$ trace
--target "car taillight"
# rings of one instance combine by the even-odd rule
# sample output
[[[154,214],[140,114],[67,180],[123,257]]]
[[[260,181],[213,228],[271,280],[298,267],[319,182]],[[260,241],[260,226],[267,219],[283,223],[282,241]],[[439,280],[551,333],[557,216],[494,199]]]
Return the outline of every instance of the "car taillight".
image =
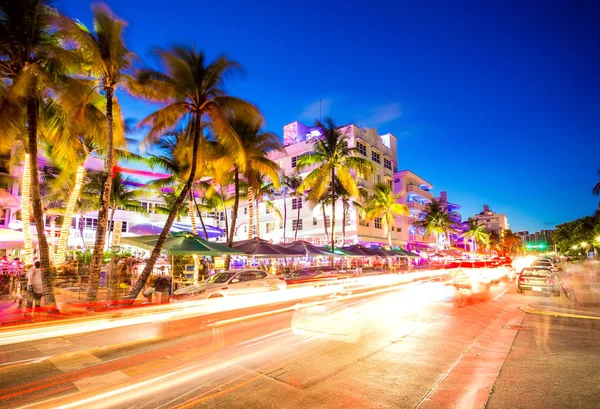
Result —
[[[280,280],[285,281],[285,278],[281,277],[278,277]]]
[[[547,279],[549,280],[545,280],[545,283],[554,284],[554,280],[552,279]]]
[[[229,288],[227,287],[222,287],[221,290],[226,290]]]
[[[525,278],[521,276],[519,278],[519,282],[527,282],[529,281]]]

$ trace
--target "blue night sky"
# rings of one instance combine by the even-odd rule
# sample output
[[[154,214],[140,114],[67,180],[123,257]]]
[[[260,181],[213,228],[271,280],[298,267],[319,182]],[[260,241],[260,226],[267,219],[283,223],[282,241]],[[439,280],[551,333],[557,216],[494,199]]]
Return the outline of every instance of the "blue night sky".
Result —
[[[349,1],[338,4],[327,1],[279,2],[267,5],[245,1],[107,1],[117,15],[129,22],[125,42],[147,64],[155,64],[151,49],[176,44],[194,44],[212,57],[223,53],[243,64],[246,73],[230,81],[229,92],[258,104],[267,119],[267,128],[281,136],[283,125],[297,119],[310,125],[318,116],[320,99],[324,116],[331,115],[339,125],[352,122],[399,136],[399,169],[411,169],[434,185],[435,194],[447,189],[450,201],[461,204],[464,218],[480,211],[485,202],[495,211],[508,214],[512,229],[536,231],[594,212],[599,199],[590,193],[597,179],[600,121],[600,3],[591,1],[535,2],[458,2]],[[90,3],[80,0],[56,0],[55,5],[64,13],[91,24]],[[153,109],[149,104],[121,97],[127,117],[141,119]]]

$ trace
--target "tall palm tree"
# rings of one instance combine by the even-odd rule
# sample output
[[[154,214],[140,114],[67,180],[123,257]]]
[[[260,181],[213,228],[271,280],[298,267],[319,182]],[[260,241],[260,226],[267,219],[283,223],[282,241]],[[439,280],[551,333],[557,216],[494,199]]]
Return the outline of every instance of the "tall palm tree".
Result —
[[[472,247],[471,251],[476,251],[477,247],[477,242],[482,243],[486,248],[489,244],[490,236],[486,229],[484,225],[480,224],[477,220],[472,218],[468,218],[467,225],[467,229],[461,234],[466,239],[470,239],[472,242]]]
[[[453,226],[454,222],[451,221],[448,213],[446,210],[442,201],[433,199],[434,200],[426,205],[424,212],[425,216],[423,220],[418,220],[413,223],[414,226],[424,228],[426,232],[435,236],[436,242],[436,247],[439,251],[440,245],[440,236],[449,232],[453,231]]]
[[[266,209],[270,212],[274,212],[280,219],[281,215],[278,208],[274,204],[273,200],[280,185],[279,182],[276,188],[276,184],[268,179],[263,175],[258,175],[258,188],[254,191],[256,204],[255,209],[256,213],[255,217],[256,233],[256,237],[260,239],[260,217],[259,206],[264,201]],[[277,179],[278,183],[279,179]]]
[[[100,197],[97,227],[87,295],[87,302],[96,302],[103,255],[103,249],[105,244],[110,203],[110,196],[113,179],[113,168],[115,164],[114,141],[115,128],[120,125],[114,119],[115,110],[120,115],[116,92],[120,87],[127,89],[133,88],[133,78],[126,73],[131,69],[135,55],[129,51],[124,42],[123,33],[126,26],[126,22],[116,17],[105,4],[96,4],[92,6],[93,18],[93,32],[79,22],[66,18],[61,19],[61,28],[65,35],[76,42],[86,63],[85,68],[87,75],[91,77],[105,97],[106,139],[106,145],[104,157],[103,189]],[[135,84],[135,88],[139,91],[140,86]]]
[[[297,169],[301,170],[315,165],[318,166],[308,174],[298,189],[304,192],[310,188],[309,199],[316,200],[324,195],[328,187],[332,193],[331,230],[331,251],[335,251],[335,222],[336,182],[340,183],[349,193],[353,197],[358,197],[359,193],[358,186],[351,172],[355,171],[359,176],[367,177],[376,170],[372,162],[355,154],[357,148],[349,148],[347,138],[335,124],[331,118],[326,118],[325,122],[317,121],[314,126],[321,130],[321,136],[314,139],[313,150],[300,156],[297,161]]]
[[[284,200],[283,230],[283,241],[285,244],[286,238],[287,210],[287,195],[293,196],[301,200],[302,193],[298,189],[302,182],[302,179],[300,175],[296,173],[294,173],[290,175],[284,175],[282,178],[282,185],[281,190],[283,194]],[[300,212],[301,207],[297,206],[296,224],[299,224]],[[294,241],[298,240],[297,239],[297,233],[298,229],[296,229],[294,233]]]
[[[243,169],[237,164],[233,165],[234,189],[235,194],[228,240],[228,245],[232,246],[235,231],[241,188],[241,176],[245,179],[247,187],[249,223],[248,238],[252,238],[252,230],[254,215],[253,209],[255,196],[254,192],[258,187],[260,174],[266,176],[278,187],[279,186],[278,165],[266,157],[269,152],[282,149],[280,141],[275,134],[261,131],[264,120],[261,115],[250,116],[246,115],[242,118],[237,112],[233,112],[229,119],[230,126],[239,137],[244,155]]]
[[[238,64],[224,57],[219,57],[215,62],[207,63],[204,53],[195,50],[181,47],[174,47],[169,50],[158,50],[157,54],[163,67],[162,71],[146,69],[139,72],[137,78],[141,86],[136,90],[140,95],[150,100],[162,103],[162,107],[141,121],[140,125],[150,127],[144,141],[146,145],[154,143],[166,133],[185,124],[189,126],[190,143],[192,147],[192,155],[189,176],[172,208],[150,257],[138,280],[132,288],[127,298],[135,299],[145,284],[161,251],[174,220],[197,177],[197,161],[203,128],[203,117],[209,120],[213,132],[219,143],[227,149],[232,163],[236,165],[240,171],[246,171],[246,155],[238,136],[229,124],[225,110],[234,110],[240,117],[254,115],[258,115],[258,111],[254,106],[234,97],[226,96],[223,87],[226,78],[229,73],[240,68]]]
[[[406,205],[399,203],[400,198],[402,197],[403,193],[395,194],[390,188],[388,184],[383,183],[379,183],[374,186],[374,193],[369,199],[365,209],[368,221],[377,218],[382,218],[386,224],[389,247],[392,246],[391,232],[393,227],[395,226],[395,216],[399,215],[404,216],[410,215],[410,211]]]
[[[5,86],[2,108],[0,112],[0,121],[7,130],[14,127],[20,132],[26,129],[26,162],[29,166],[29,174],[24,187],[25,193],[30,186],[31,201],[38,238],[38,242],[44,298],[51,310],[57,310],[53,292],[49,248],[45,230],[39,180],[38,159],[38,131],[40,107],[44,101],[49,98],[53,90],[58,92],[66,74],[74,67],[74,61],[71,57],[72,53],[60,47],[61,43],[54,29],[54,23],[58,13],[49,6],[48,0],[24,0],[20,1],[0,1],[0,80]],[[10,131],[3,130],[2,140]],[[24,208],[30,205],[26,202]]]

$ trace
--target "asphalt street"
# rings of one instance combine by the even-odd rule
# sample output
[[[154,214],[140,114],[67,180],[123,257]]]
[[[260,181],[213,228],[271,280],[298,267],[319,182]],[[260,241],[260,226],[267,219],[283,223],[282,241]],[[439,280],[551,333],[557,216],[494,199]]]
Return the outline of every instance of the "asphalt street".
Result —
[[[595,407],[600,400],[595,359],[598,355],[598,322],[526,314],[518,308],[527,304],[554,301],[540,294],[517,294],[513,283],[503,283],[493,288],[488,298],[473,301],[461,308],[452,307],[449,288],[438,282],[422,282],[370,291],[347,290],[336,294],[291,302],[170,321],[148,322],[126,327],[5,345],[0,356],[0,407],[97,408],[422,408],[540,408]]]

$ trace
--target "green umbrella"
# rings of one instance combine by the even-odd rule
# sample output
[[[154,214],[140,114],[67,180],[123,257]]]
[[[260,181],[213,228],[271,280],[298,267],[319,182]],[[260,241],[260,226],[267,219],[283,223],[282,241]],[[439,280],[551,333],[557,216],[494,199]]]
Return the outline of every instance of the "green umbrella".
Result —
[[[393,249],[392,251],[400,255],[400,256],[416,258],[420,257],[422,257],[417,254],[400,248],[398,249]]]
[[[192,255],[196,254],[203,255],[211,255],[244,254],[242,251],[231,248],[225,245],[209,241],[189,233],[184,232],[180,233],[170,234],[163,245],[163,249],[173,255]],[[149,250],[153,249],[158,239],[158,235],[123,238],[121,240],[124,244],[128,244]]]
[[[343,256],[352,257],[363,257],[362,255],[354,253],[354,252],[336,247],[333,253],[333,255]],[[323,249],[328,252],[331,253],[331,246],[320,247]]]

